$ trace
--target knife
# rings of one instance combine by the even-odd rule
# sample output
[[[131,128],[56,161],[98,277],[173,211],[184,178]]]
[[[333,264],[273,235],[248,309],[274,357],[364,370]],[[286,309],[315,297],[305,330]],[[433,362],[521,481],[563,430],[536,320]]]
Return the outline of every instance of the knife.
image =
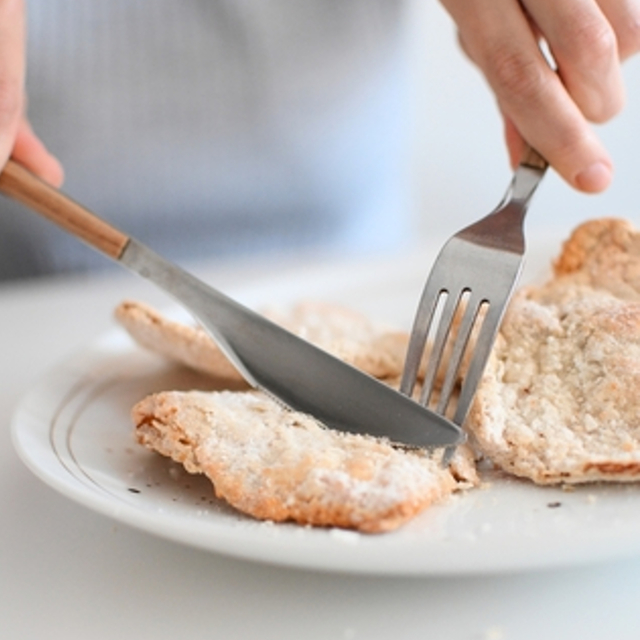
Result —
[[[413,447],[446,447],[462,443],[466,439],[460,427],[372,377],[343,362],[229,298],[109,224],[14,161],[10,159],[0,175],[0,191],[27,206],[120,264],[155,284],[176,299],[196,318],[250,385],[262,390],[291,409],[311,415],[331,429],[386,438],[393,443]]]

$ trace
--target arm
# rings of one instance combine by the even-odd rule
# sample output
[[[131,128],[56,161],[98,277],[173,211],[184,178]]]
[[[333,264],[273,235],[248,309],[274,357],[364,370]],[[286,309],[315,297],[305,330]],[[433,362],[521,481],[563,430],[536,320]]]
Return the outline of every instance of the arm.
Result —
[[[63,178],[63,173],[60,164],[47,150],[31,129],[24,114],[25,106],[24,89],[26,68],[25,51],[25,15],[24,0],[0,0],[0,167],[4,166],[10,156],[52,184],[59,186]]]
[[[505,123],[505,136],[512,164],[516,164],[525,140],[540,152],[569,184],[585,192],[601,192],[609,185],[612,173],[612,160],[589,124],[605,122],[619,112],[624,102],[624,90],[620,65],[624,59],[640,51],[640,1],[631,0],[440,0],[458,25],[460,41],[465,52],[479,67],[494,92]],[[540,39],[545,39],[557,65],[556,72],[549,67],[538,46]]]

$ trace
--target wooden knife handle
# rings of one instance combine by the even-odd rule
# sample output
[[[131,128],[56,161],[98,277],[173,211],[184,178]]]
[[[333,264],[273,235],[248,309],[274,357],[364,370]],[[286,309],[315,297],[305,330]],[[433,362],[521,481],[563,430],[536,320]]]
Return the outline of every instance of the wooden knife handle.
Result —
[[[66,231],[82,240],[113,259],[118,260],[130,238],[107,223],[96,215],[36,176],[31,172],[14,161],[10,159],[0,174],[0,192],[20,202],[56,224]]]

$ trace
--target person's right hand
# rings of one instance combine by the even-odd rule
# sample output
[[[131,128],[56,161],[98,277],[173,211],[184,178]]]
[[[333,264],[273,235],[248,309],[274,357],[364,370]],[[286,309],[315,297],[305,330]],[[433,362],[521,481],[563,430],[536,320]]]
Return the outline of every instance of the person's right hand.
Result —
[[[32,130],[25,116],[25,77],[26,73],[25,30],[25,13],[24,0],[0,0],[0,167],[5,166],[9,156],[54,186],[60,186],[63,180],[63,170],[57,159],[49,153],[44,145]]]
[[[619,112],[624,102],[624,89],[620,62],[640,51],[640,0],[440,0],[458,25],[459,37],[464,50],[482,71],[494,93],[505,122],[506,141],[513,166],[519,161],[525,140],[545,157],[564,179],[575,188],[587,192],[600,192],[610,184],[613,163],[590,123],[604,123]],[[551,69],[539,49],[539,39],[545,39],[557,65],[557,71]]]

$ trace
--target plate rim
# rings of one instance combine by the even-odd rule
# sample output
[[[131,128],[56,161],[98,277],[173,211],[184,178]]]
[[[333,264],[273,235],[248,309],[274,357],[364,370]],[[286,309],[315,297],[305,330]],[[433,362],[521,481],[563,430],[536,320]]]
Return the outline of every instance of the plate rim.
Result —
[[[578,541],[568,550],[558,547],[544,558],[534,552],[525,558],[515,558],[507,552],[497,558],[485,559],[472,556],[478,551],[471,541],[466,549],[460,549],[447,560],[440,558],[418,562],[408,558],[398,563],[396,557],[380,558],[379,549],[388,552],[393,550],[394,539],[411,540],[411,533],[404,534],[406,526],[398,531],[374,536],[333,529],[317,530],[310,536],[306,528],[291,524],[268,524],[251,520],[252,526],[225,529],[226,525],[218,525],[215,543],[205,541],[197,525],[190,533],[161,517],[152,518],[127,503],[114,504],[103,495],[99,495],[77,481],[70,482],[71,475],[59,477],[50,465],[43,466],[37,456],[46,454],[46,447],[33,450],[25,440],[25,425],[34,420],[32,405],[37,399],[40,411],[46,411],[47,407],[42,407],[42,397],[49,398],[49,411],[58,397],[53,391],[65,380],[77,380],[97,363],[101,365],[133,354],[161,363],[162,359],[136,345],[123,328],[114,326],[43,373],[20,399],[11,418],[11,435],[14,447],[23,463],[40,479],[59,493],[93,511],[153,535],[203,550],[251,561],[302,569],[339,573],[402,576],[450,576],[499,574],[576,566],[640,555],[640,536],[622,533],[616,545],[592,545],[589,538]],[[264,298],[264,283],[251,283],[237,298]],[[378,273],[385,273],[388,281],[407,272],[407,259],[393,267],[391,277],[385,266],[378,269]],[[308,554],[309,539],[325,541],[316,546],[325,552],[329,543],[331,555]],[[255,528],[260,530],[262,548],[255,547]],[[286,282],[280,282],[281,293],[291,289]],[[363,282],[362,270],[351,282]],[[316,283],[327,283],[315,271]],[[290,547],[283,550],[282,539],[287,538]],[[303,531],[303,535],[289,534],[281,531]],[[331,287],[324,286],[319,289],[324,292]],[[437,504],[426,512],[439,509]],[[307,280],[311,273],[305,272],[304,276]],[[417,257],[411,256],[408,261],[415,261]],[[290,295],[289,303],[297,298]],[[375,552],[374,561],[368,561]],[[551,253],[547,244],[546,253]]]

